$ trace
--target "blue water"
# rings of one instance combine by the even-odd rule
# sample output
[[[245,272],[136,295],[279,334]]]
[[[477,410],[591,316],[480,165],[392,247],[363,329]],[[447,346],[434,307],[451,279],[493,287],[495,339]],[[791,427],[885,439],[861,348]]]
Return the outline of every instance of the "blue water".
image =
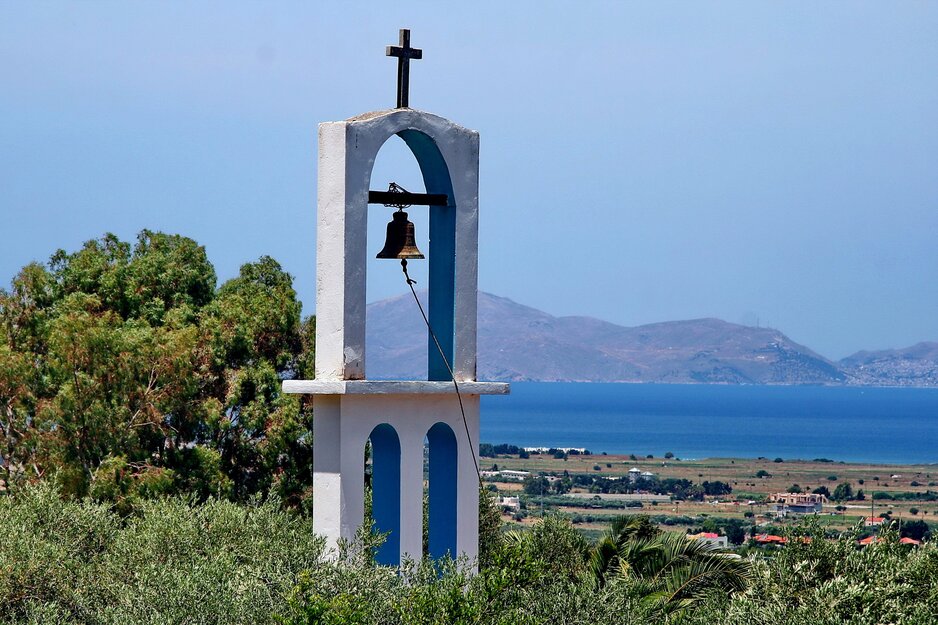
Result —
[[[482,397],[481,442],[517,444],[523,446],[585,447],[596,453],[652,455],[660,456],[669,451],[682,458],[728,457],[806,459],[827,458],[839,461],[895,463],[938,463],[938,389],[783,386],[674,385],[513,382],[510,395]]]

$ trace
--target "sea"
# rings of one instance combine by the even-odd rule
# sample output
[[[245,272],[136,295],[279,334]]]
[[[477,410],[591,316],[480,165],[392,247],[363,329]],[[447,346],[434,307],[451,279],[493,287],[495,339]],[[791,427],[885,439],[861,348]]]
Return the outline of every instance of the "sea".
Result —
[[[836,461],[899,464],[938,463],[938,389],[804,386],[766,386],[513,382],[509,396],[486,396],[482,397],[480,442],[513,444],[518,446],[586,448],[595,453],[663,456],[668,451],[683,459],[718,457],[746,458],[827,459]]]

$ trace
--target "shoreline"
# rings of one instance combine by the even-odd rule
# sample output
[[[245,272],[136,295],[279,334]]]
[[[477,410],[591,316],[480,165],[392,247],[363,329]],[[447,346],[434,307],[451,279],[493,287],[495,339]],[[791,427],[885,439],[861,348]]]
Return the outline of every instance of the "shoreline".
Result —
[[[647,385],[713,387],[766,387],[777,388],[782,387],[805,388],[847,388],[870,389],[927,389],[938,391],[938,385],[918,384],[857,384],[843,383],[839,384],[827,383],[771,383],[703,382],[687,381],[671,382],[663,380],[657,381],[631,380],[609,380],[605,381],[593,380],[579,380],[565,379],[545,380],[523,379],[485,379],[484,382],[495,382],[513,384],[577,384],[581,385],[594,384],[634,385],[639,386]]]
[[[938,463],[938,389],[916,388],[695,384],[535,383],[514,384],[510,396],[482,398],[480,442],[499,441],[525,446],[581,447],[617,455],[673,452],[686,458],[746,458],[771,457],[830,458],[845,462],[901,465]]]

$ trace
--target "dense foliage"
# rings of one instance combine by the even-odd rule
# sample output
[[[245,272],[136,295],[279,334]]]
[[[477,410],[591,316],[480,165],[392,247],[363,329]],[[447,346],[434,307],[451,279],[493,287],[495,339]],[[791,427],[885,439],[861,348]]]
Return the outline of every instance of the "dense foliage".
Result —
[[[310,489],[311,416],[295,398],[280,395],[280,379],[311,367],[312,357],[312,320],[302,324],[291,277],[269,256],[242,266],[239,275],[216,289],[216,274],[203,249],[189,238],[144,230],[134,246],[109,234],[73,253],[57,252],[46,265],[30,263],[13,279],[10,290],[0,290],[0,486],[8,488],[43,477],[54,477],[63,494],[112,501],[126,514],[139,500],[159,494],[192,493],[203,499],[209,495],[245,501],[255,494],[273,491],[293,506],[305,502]]]
[[[175,497],[144,501],[128,516],[117,515],[107,504],[62,499],[48,483],[0,496],[0,621],[15,624],[280,623],[284,625],[397,623],[404,624],[665,623],[689,625],[805,625],[849,623],[855,625],[933,623],[938,619],[938,549],[931,543],[915,549],[898,543],[896,534],[886,531],[882,541],[860,549],[852,535],[832,541],[822,539],[816,527],[801,528],[811,539],[791,540],[788,546],[741,560],[729,559],[676,533],[661,533],[646,521],[624,519],[596,545],[591,545],[565,521],[549,516],[525,532],[500,534],[488,524],[486,558],[477,575],[465,561],[404,567],[404,572],[374,565],[370,556],[374,537],[344,547],[336,560],[327,559],[307,517],[283,508],[277,500],[240,504],[211,498],[200,504]]]
[[[155,499],[141,502],[131,516],[121,517],[107,504],[64,500],[49,484],[40,484],[0,497],[0,525],[5,529],[0,544],[0,621],[7,623],[83,623],[132,625],[148,623],[269,623],[271,613],[286,609],[286,598],[302,570],[315,570],[322,562],[322,541],[313,535],[311,522],[300,515],[284,512],[278,500],[246,504],[210,499],[198,506],[182,499]]]
[[[571,474],[564,470],[562,475],[549,475],[544,474],[527,476],[523,481],[523,491],[530,495],[563,495],[575,488],[583,489],[591,493],[604,494],[649,493],[668,495],[674,500],[682,501],[689,500],[702,501],[707,496],[725,496],[732,493],[732,486],[722,481],[705,481],[699,484],[687,479],[679,478],[660,478],[656,476],[646,476],[630,479],[622,479],[591,474]]]

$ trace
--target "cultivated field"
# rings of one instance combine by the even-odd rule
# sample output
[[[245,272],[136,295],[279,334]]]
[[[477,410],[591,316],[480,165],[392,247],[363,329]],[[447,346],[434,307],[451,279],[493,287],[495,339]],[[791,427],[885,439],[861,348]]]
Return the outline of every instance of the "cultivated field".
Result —
[[[733,490],[729,496],[709,497],[704,501],[645,502],[641,508],[617,509],[592,505],[590,499],[565,498],[559,505],[556,498],[528,495],[525,499],[528,517],[519,522],[531,522],[543,510],[555,509],[565,514],[582,517],[582,528],[602,528],[609,518],[625,513],[689,517],[746,518],[758,524],[779,523],[770,513],[775,507],[764,502],[772,493],[785,492],[796,483],[804,493],[825,485],[832,493],[840,483],[849,483],[854,493],[863,490],[863,501],[830,502],[819,516],[823,522],[842,528],[852,526],[864,516],[890,514],[893,519],[920,519],[938,522],[938,501],[928,501],[926,492],[938,493],[938,465],[901,465],[846,463],[822,459],[805,460],[764,458],[755,459],[715,458],[688,460],[660,457],[597,455],[570,455],[564,460],[545,454],[532,454],[527,460],[514,455],[502,455],[495,458],[482,458],[482,469],[490,469],[495,463],[500,470],[523,470],[536,475],[591,474],[628,480],[628,470],[633,468],[654,473],[660,479],[686,479],[696,483],[719,481],[729,484]],[[499,480],[494,482],[502,495],[522,494],[522,483]],[[922,497],[900,500],[872,499],[874,493],[902,494],[917,493]],[[574,488],[572,494],[587,490]],[[543,507],[538,500],[549,500]],[[608,500],[616,497],[599,495]]]

